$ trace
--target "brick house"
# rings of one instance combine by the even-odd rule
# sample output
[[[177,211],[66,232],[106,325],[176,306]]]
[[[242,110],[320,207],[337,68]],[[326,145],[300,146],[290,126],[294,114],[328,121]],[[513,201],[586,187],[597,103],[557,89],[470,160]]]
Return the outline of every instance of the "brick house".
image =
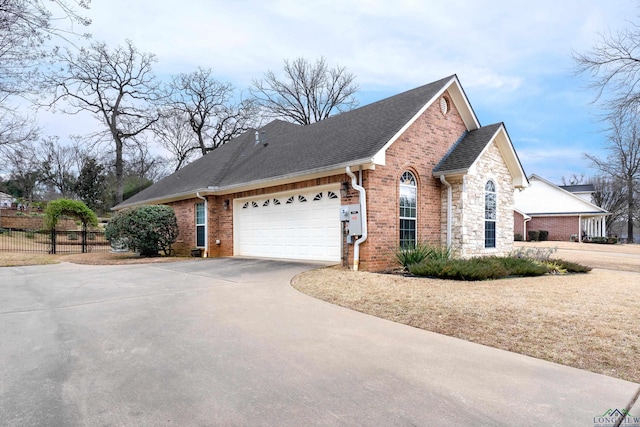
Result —
[[[514,232],[521,234],[526,240],[528,230],[536,231],[543,230],[549,231],[548,240],[557,241],[581,241],[585,237],[607,237],[606,218],[610,213],[591,202],[591,195],[594,190],[593,185],[558,186],[534,174],[529,177],[530,186],[523,191],[515,191]]]
[[[450,246],[457,255],[465,257],[509,252],[513,245],[514,189],[527,186],[527,179],[503,123],[481,127],[457,77],[453,75],[440,80],[307,126],[301,126],[277,120],[258,130],[244,134],[123,202],[115,210],[142,204],[167,204],[175,209],[181,233],[175,250],[184,252],[193,247],[202,247],[208,256],[249,256],[347,262],[355,268],[373,271],[389,268],[393,263],[391,255],[396,247],[427,241]],[[362,221],[356,236],[347,236],[340,215],[341,205],[357,205]]]

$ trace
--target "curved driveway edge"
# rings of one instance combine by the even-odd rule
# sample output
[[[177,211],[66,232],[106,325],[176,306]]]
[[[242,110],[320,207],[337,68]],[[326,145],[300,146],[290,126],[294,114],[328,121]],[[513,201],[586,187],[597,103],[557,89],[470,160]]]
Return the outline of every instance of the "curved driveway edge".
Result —
[[[637,384],[575,369],[397,324],[332,305],[301,294],[289,286],[291,277],[315,265],[252,259],[225,258],[194,262],[123,266],[87,266],[68,264],[0,269],[0,364],[0,420],[7,425],[252,425],[535,425],[588,426],[608,410],[623,409],[639,388]],[[638,404],[629,412],[640,417]]]

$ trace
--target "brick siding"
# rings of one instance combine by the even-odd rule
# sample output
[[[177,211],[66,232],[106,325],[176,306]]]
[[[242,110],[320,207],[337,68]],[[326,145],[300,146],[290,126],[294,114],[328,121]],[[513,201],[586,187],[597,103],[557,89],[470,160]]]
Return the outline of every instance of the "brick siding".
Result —
[[[578,235],[580,232],[579,221],[579,217],[574,215],[575,216],[563,216],[533,217],[527,224],[527,230],[533,231],[544,230],[549,232],[548,240],[553,241],[569,241],[572,235]]]
[[[523,215],[515,211],[514,212],[514,234],[516,233],[521,234],[525,239],[526,237],[525,224]]]
[[[442,115],[437,100],[386,150],[385,166],[377,165],[375,170],[363,170],[363,186],[367,191],[368,239],[361,245],[359,269],[370,271],[380,271],[394,266],[393,253],[399,243],[399,181],[404,171],[411,171],[417,179],[418,196],[417,239],[444,245],[443,220],[442,194],[446,194],[439,180],[433,177],[432,170],[467,129],[453,102],[447,115]],[[233,256],[233,204],[234,199],[289,191],[346,181],[351,182],[346,173],[331,176],[220,196],[208,196],[208,256]],[[180,227],[179,239],[174,248],[178,254],[186,254],[195,244],[195,204],[202,201],[196,198],[170,203],[176,213]],[[502,221],[506,224],[498,229],[498,239],[505,239],[512,243],[513,239],[512,202],[509,198],[500,196],[503,203],[498,208],[503,210],[510,209],[509,220]],[[501,162],[495,175],[500,191],[513,193],[512,182],[501,174],[505,162]],[[347,197],[341,199],[341,205],[358,203],[359,194],[351,188]],[[495,153],[492,152],[485,168],[492,169]],[[350,246],[348,263],[352,263],[354,246]],[[228,200],[227,209],[222,206]]]
[[[365,172],[363,184],[367,192],[368,203],[369,231],[368,239],[361,247],[360,270],[377,271],[395,267],[392,254],[399,244],[399,189],[400,179],[404,171],[410,171],[415,175],[417,182],[417,237],[418,241],[441,244],[441,182],[433,177],[433,170],[452,146],[466,130],[464,122],[452,102],[450,112],[443,117],[437,99],[386,151],[386,164]]]

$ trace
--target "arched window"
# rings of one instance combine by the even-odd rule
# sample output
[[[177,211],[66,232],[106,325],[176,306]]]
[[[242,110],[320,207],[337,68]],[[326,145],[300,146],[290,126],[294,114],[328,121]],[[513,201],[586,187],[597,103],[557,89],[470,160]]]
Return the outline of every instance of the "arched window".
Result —
[[[492,180],[488,180],[485,186],[485,248],[496,248],[496,219],[497,209],[496,188],[495,184]]]
[[[401,176],[399,189],[400,196],[399,207],[400,212],[399,216],[400,242],[400,247],[407,249],[415,248],[417,236],[416,232],[417,212],[417,186],[415,177],[410,171],[405,171]]]

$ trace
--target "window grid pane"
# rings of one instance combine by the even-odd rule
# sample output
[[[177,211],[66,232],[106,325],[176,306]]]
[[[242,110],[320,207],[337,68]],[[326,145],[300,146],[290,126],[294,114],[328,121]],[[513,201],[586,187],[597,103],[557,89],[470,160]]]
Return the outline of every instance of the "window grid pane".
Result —
[[[485,221],[485,248],[496,248],[496,225],[495,221]]]
[[[417,237],[417,190],[415,177],[411,172],[405,171],[401,177],[400,181],[399,190],[400,197],[399,204],[399,241],[401,248],[408,249],[415,248]]]
[[[205,236],[206,232],[205,217],[205,207],[204,203],[198,203],[195,205],[195,209],[196,237],[196,247],[205,247]]]
[[[204,203],[199,203],[197,204],[196,205],[196,224],[201,225],[203,225],[205,220],[204,221],[205,216]]]
[[[485,248],[496,248],[496,231],[497,209],[497,202],[496,187],[494,181],[488,180],[485,186],[485,233],[484,237],[485,241]]]
[[[199,247],[204,247],[205,245],[205,226],[203,225],[198,225],[196,228],[196,246]]]
[[[411,249],[415,248],[416,240],[416,220],[412,219],[400,219],[400,244],[401,248],[406,249]]]

